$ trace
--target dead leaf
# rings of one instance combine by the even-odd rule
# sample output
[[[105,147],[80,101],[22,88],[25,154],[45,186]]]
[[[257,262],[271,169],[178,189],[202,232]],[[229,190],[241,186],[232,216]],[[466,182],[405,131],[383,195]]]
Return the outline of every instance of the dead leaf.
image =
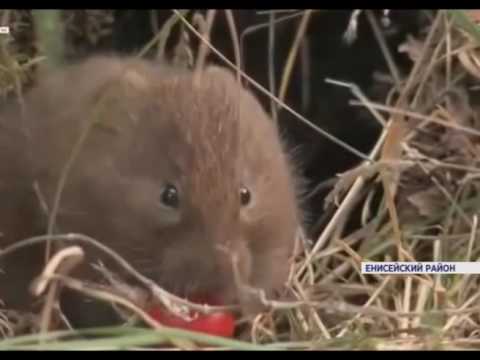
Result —
[[[424,191],[420,191],[406,198],[417,210],[420,215],[425,217],[429,217],[436,216],[445,206],[445,198],[436,187],[432,187]]]
[[[476,9],[474,10],[465,10],[464,12],[470,20],[477,24],[480,23],[480,10]]]
[[[422,53],[424,45],[422,42],[416,39],[412,36],[410,36],[412,35],[408,36],[406,41],[400,45],[399,44],[398,51],[400,53],[406,53],[409,57],[411,61],[415,63],[420,57]]]
[[[457,56],[460,62],[468,73],[473,76],[477,79],[480,79],[480,61],[478,57],[478,53],[474,50],[469,49],[471,50],[464,50],[460,52]]]
[[[324,201],[324,208],[326,209],[332,204],[338,205],[338,198],[342,196],[352,185],[356,180],[357,178],[362,177],[366,180],[374,176],[379,172],[379,166],[378,162],[373,164],[363,164],[338,175],[338,179],[334,187],[330,193],[326,197]]]

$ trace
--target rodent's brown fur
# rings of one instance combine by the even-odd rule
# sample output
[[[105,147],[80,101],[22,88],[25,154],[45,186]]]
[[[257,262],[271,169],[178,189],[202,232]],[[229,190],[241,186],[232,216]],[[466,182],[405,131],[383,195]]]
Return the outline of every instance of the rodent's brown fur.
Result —
[[[26,97],[25,136],[14,141],[0,138],[0,144],[10,141],[13,149],[28,148],[28,156],[11,151],[2,156],[24,156],[15,172],[0,167],[0,176],[6,177],[16,175],[38,181],[40,191],[51,210],[58,179],[83,129],[94,122],[71,171],[61,201],[57,221],[59,231],[87,234],[118,252],[138,270],[165,288],[182,296],[195,292],[221,294],[226,303],[238,300],[228,255],[237,254],[242,277],[251,286],[261,288],[271,295],[285,283],[290,265],[296,232],[301,225],[301,214],[298,205],[294,173],[282,144],[277,128],[251,94],[239,86],[232,72],[216,67],[207,67],[200,75],[198,84],[190,71],[133,58],[96,56],[50,75],[41,81]],[[18,182],[26,199],[24,206],[38,209],[29,211],[20,205],[0,222],[5,228],[5,235],[0,241],[2,247],[27,235],[8,222],[23,211],[29,212],[22,218],[28,228],[36,229],[41,212],[29,188],[29,181]],[[161,190],[167,181],[179,188],[179,210],[166,209],[160,203]],[[251,191],[251,203],[243,208],[240,203],[239,192],[241,186],[245,186]],[[0,285],[9,290],[9,282],[16,282],[13,268],[1,277]],[[12,115],[7,112],[1,121],[8,129]],[[6,302],[19,302],[19,298],[5,293]],[[9,210],[3,206],[0,215]],[[24,170],[25,164],[29,164],[30,171]]]

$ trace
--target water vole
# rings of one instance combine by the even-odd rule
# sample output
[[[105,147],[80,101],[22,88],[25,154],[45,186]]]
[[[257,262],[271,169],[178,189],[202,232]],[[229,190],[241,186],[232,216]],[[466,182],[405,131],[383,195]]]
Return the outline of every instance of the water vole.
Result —
[[[33,176],[47,205],[51,209],[59,178],[82,134],[87,134],[71,169],[61,199],[57,222],[59,231],[87,234],[118,252],[138,270],[166,289],[182,296],[189,296],[193,293],[214,294],[226,303],[238,301],[238,296],[232,271],[231,256],[236,256],[242,280],[271,294],[281,288],[287,277],[296,234],[301,222],[301,213],[297,204],[296,180],[276,127],[253,96],[239,86],[233,74],[219,67],[207,67],[196,81],[192,72],[138,59],[97,56],[45,77],[26,97],[26,113],[24,117]]]

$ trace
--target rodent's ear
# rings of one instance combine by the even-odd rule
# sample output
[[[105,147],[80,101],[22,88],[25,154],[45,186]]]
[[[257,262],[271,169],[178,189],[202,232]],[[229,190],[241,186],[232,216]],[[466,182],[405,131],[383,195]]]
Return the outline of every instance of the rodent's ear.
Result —
[[[120,80],[124,87],[131,90],[136,91],[142,92],[147,90],[149,86],[148,76],[144,73],[142,73],[137,69],[130,68],[130,69],[127,68]]]
[[[140,99],[144,98],[151,85],[145,72],[132,67],[126,67],[113,77],[102,86],[101,86],[93,97],[95,110],[94,111],[95,121],[100,125],[104,125],[116,127],[122,127],[126,125],[121,123],[121,119],[129,118],[124,114],[130,114],[138,104]],[[115,123],[110,123],[115,120]]]
[[[232,82],[238,84],[236,73],[235,71],[228,68],[214,65],[208,65],[210,66],[206,67],[204,72],[205,74],[214,78],[221,79],[224,81],[231,83]]]
[[[112,95],[117,95],[122,98],[125,96],[130,96],[143,93],[147,91],[150,85],[147,74],[145,72],[141,72],[141,69],[130,67],[125,67],[119,74],[109,81],[103,89],[107,96]]]

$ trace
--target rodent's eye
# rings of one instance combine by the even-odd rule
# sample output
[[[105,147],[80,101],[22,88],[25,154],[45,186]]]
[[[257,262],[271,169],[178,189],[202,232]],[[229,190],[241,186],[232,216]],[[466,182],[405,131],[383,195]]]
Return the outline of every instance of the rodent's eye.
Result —
[[[245,187],[241,187],[240,192],[240,201],[242,206],[245,206],[249,204],[251,199],[251,194],[249,190]]]
[[[178,191],[176,187],[170,184],[168,184],[163,188],[160,199],[162,204],[165,206],[173,208],[177,208],[179,204],[179,198]]]

